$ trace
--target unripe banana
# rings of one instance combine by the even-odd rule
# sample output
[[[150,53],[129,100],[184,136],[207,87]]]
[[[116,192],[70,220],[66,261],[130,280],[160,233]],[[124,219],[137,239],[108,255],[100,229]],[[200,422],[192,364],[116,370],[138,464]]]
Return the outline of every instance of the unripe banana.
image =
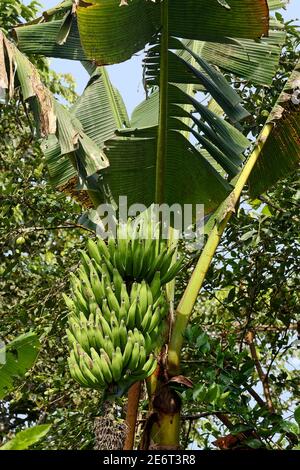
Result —
[[[76,312],[77,310],[77,309],[76,305],[72,299],[63,293],[62,295],[66,305],[69,310],[72,311]]]
[[[126,273],[128,277],[132,277],[133,271],[133,263],[132,244],[132,240],[130,239],[128,239],[126,250],[126,254],[125,267]]]
[[[139,351],[140,347],[138,342],[135,342],[132,350],[130,359],[127,367],[128,367],[129,370],[134,371],[137,367],[139,360]]]
[[[153,307],[152,305],[149,305],[147,311],[144,316],[141,323],[141,327],[140,327],[143,332],[147,332],[150,325],[152,319]]]
[[[102,238],[98,237],[97,241],[97,245],[99,253],[102,259],[101,260],[102,263],[104,258],[105,261],[110,258],[110,255],[109,251],[105,242]],[[99,264],[101,264],[100,262]]]
[[[103,287],[96,270],[92,265],[90,272],[90,281],[93,292],[95,297],[98,304],[101,304],[102,301],[105,297],[105,292],[103,289]]]
[[[145,334],[144,332],[145,348],[147,356],[154,348],[154,345],[150,336],[148,332],[146,332]]]
[[[119,303],[121,304],[121,292],[123,280],[118,270],[114,268],[113,273],[113,281],[115,288],[115,294]]]
[[[122,319],[120,323],[119,329],[120,345],[122,351],[124,351],[127,341],[128,337],[127,336],[127,329],[124,320]]]
[[[121,345],[120,336],[120,328],[115,315],[113,311],[112,313],[112,316],[110,324],[111,324],[112,340],[114,347],[115,348]]]
[[[89,254],[90,257],[94,259],[99,264],[101,264],[102,260],[100,255],[99,250],[96,243],[91,239],[89,239],[87,243],[87,247]]]
[[[81,385],[84,387],[89,387],[89,383],[83,375],[81,371],[79,366],[76,361],[72,359],[72,357],[71,355],[69,359],[68,357],[68,363],[71,375],[73,378],[75,380]]]
[[[111,369],[113,378],[115,383],[116,383],[120,380],[122,373],[122,368],[123,364],[122,355],[120,360],[120,356],[114,351],[112,355],[111,365],[112,363]]]
[[[173,280],[182,268],[184,261],[183,257],[175,262],[163,276],[160,283],[165,284]]]
[[[139,328],[140,328],[142,321],[143,317],[142,312],[140,306],[140,302],[138,297],[137,299],[137,305],[135,315],[135,325]]]
[[[137,299],[135,298],[128,311],[127,318],[127,327],[132,328],[134,328],[134,326],[136,323],[136,315],[137,303]]]
[[[91,367],[93,365],[89,363],[86,357],[87,356],[81,355],[79,364],[82,374],[88,383],[90,388],[98,388],[97,384],[97,380],[95,376],[92,373],[89,367]],[[89,365],[89,366],[87,365],[88,363]]]
[[[134,328],[133,333],[133,342],[136,342],[140,344],[138,345],[145,345],[145,340],[143,334],[136,328]]]
[[[132,304],[136,298],[137,298],[139,294],[140,286],[137,282],[134,282],[131,287],[130,296],[130,303]]]
[[[143,264],[143,253],[142,242],[139,240],[137,247],[133,253],[133,277],[136,279],[138,279],[140,275]]]
[[[95,329],[94,327],[94,335],[96,343],[96,345],[95,349],[99,351],[102,347],[102,350],[105,346],[105,342],[104,337],[101,330],[100,329],[96,327]]]
[[[142,369],[146,375],[146,377],[147,377],[151,376],[154,372],[157,366],[157,362],[153,354],[150,354],[149,358],[145,364],[144,365]]]
[[[131,356],[131,355],[133,348],[133,343],[129,338],[128,340],[125,347],[123,354],[123,366],[126,370],[129,363]]]
[[[161,292],[161,286],[160,275],[160,271],[156,271],[150,285],[151,293],[152,291],[153,300],[156,301],[159,296]]]
[[[72,332],[68,329],[67,328],[66,332],[68,340],[70,345],[72,345],[78,341],[76,339]]]
[[[113,354],[114,350],[114,346],[112,340],[108,337],[110,336],[105,336],[104,341],[105,347],[103,348],[105,352],[106,352],[110,359],[111,361]]]
[[[126,285],[123,281],[121,288],[121,306],[123,302],[124,303],[126,310],[126,312],[129,308],[131,303],[130,300],[127,290]]]
[[[111,369],[111,362],[107,354],[103,349],[100,350],[101,366],[101,371],[102,371],[105,382],[109,385],[112,383],[113,379]]]
[[[176,251],[176,247],[172,249],[169,249],[160,267],[161,277],[162,280],[167,273],[172,264],[173,258]]]
[[[123,275],[125,274],[125,270],[124,263],[123,265],[124,260],[122,260],[120,251],[119,250],[119,246],[114,253],[113,261],[113,265],[117,268],[118,272],[122,274]]]
[[[101,305],[103,316],[107,322],[110,322],[110,318],[111,314],[110,310],[108,306],[108,302],[106,298],[105,298],[102,303],[102,307]]]
[[[151,333],[154,328],[160,323],[161,319],[161,311],[160,307],[157,307],[152,316],[150,324],[148,328],[148,332]]]
[[[106,289],[106,293],[108,302],[110,309],[116,312],[119,312],[120,306],[116,297],[114,293],[110,287],[107,287]]]
[[[116,246],[116,242],[115,238],[111,237],[109,237],[108,240],[108,249],[110,257],[111,258],[108,258],[112,260],[117,247]]]
[[[139,294],[139,303],[140,309],[142,316],[144,316],[147,310],[148,306],[148,287],[145,281],[143,280],[140,287]]]
[[[92,373],[96,378],[99,385],[100,386],[103,388],[105,388],[106,384],[103,374],[101,366],[101,360],[98,354],[93,347],[92,349],[91,347],[91,355],[93,363]]]
[[[90,272],[91,260],[90,258],[85,251],[81,250],[80,249],[81,261],[82,263],[86,272],[88,273]]]
[[[142,344],[139,349],[139,357],[138,368],[142,368],[145,365],[146,361],[146,351],[144,346]]]
[[[77,288],[75,289],[73,288],[74,299],[74,303],[77,304],[79,310],[83,311],[88,317],[89,312],[88,305],[86,301],[81,292]]]
[[[127,310],[129,309],[126,309],[125,301],[123,300],[121,301],[121,305],[120,307],[118,319],[120,323],[123,319],[126,324],[127,314]]]

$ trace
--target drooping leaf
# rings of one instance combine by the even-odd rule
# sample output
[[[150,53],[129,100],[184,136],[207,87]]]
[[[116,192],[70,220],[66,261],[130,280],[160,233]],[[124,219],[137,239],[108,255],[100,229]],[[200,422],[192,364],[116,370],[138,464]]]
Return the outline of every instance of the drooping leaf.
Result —
[[[77,9],[78,25],[82,44],[88,58],[96,61],[101,65],[109,64],[124,61],[143,48],[160,29],[160,3],[148,2],[141,0],[133,0],[126,6],[119,7],[119,0],[91,0],[87,2],[82,2]],[[185,0],[184,5],[181,0],[172,0],[169,4],[169,22],[170,34],[177,37],[197,40],[219,42],[227,42],[227,37],[251,38],[256,39],[268,34],[268,6],[266,0],[246,0],[242,2],[235,0],[228,2],[230,10],[226,9],[216,0]]]
[[[249,182],[250,193],[252,197],[259,195],[266,191],[276,183],[280,179],[285,177],[299,166],[300,152],[300,147],[299,143],[300,135],[300,62],[298,62],[285,87],[279,98],[277,103],[270,115],[267,124],[271,124],[273,128],[271,133],[265,144],[257,163],[252,172]]]
[[[14,94],[15,87],[20,85],[21,91],[24,101],[28,102],[34,115],[38,136],[43,138],[43,150],[51,162],[50,173],[55,181],[55,175],[64,168],[66,174],[59,174],[60,182],[66,183],[71,176],[79,175],[84,181],[108,165],[108,162],[100,147],[85,133],[82,125],[77,116],[55,100],[49,91],[43,84],[37,71],[30,61],[0,32],[0,56],[6,59],[0,63],[0,75],[7,78],[3,82],[4,91],[7,98],[11,98]]]

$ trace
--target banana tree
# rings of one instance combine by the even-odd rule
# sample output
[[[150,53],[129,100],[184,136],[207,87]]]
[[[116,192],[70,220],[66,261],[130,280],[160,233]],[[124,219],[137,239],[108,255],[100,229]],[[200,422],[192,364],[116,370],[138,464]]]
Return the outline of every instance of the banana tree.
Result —
[[[20,91],[22,98],[31,107],[49,170],[50,180],[55,186],[77,198],[88,208],[96,207],[103,202],[115,203],[122,194],[128,197],[128,204],[141,203],[148,207],[153,203],[203,204],[209,219],[209,237],[177,310],[168,351],[166,376],[170,379],[180,374],[180,353],[185,329],[212,257],[231,214],[250,176],[249,188],[252,195],[260,194],[295,167],[299,159],[299,104],[294,92],[299,86],[299,66],[291,77],[274,111],[251,152],[251,142],[243,135],[241,123],[248,115],[237,92],[233,90],[224,74],[233,74],[261,85],[270,86],[276,71],[285,34],[281,24],[269,16],[270,10],[280,8],[286,2],[274,0],[184,0],[169,0],[159,1],[133,0],[119,4],[119,0],[91,0],[87,2],[66,0],[29,24],[14,28],[14,45],[0,34],[0,96],[3,101]],[[90,73],[90,79],[83,94],[71,109],[66,109],[50,95],[28,58],[32,54],[80,60]],[[124,61],[145,47],[144,74],[148,97],[134,111],[130,120],[120,94],[110,82],[105,65]],[[166,379],[163,383],[151,382],[149,388],[154,398],[151,408],[157,419],[151,435],[151,445],[169,448],[179,446],[180,405]],[[129,396],[131,424],[135,422],[138,392],[137,386]],[[134,430],[133,424],[128,447],[132,445]],[[203,104],[203,96],[209,104]]]

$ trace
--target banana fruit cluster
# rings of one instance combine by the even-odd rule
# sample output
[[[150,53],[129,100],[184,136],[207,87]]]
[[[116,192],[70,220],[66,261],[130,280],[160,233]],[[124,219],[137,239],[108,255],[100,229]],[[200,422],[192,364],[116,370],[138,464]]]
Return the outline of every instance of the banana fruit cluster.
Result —
[[[71,274],[72,297],[63,296],[70,312],[67,334],[71,349],[68,361],[72,377],[83,386],[98,389],[126,389],[134,382],[145,379],[153,373],[157,364],[154,353],[161,337],[162,326],[168,310],[163,284],[173,279],[182,265],[182,261],[172,264],[174,250],[166,248],[158,239],[149,240],[131,236],[126,225],[127,238],[122,238],[119,231],[116,239],[109,239],[107,245],[100,237],[96,242],[89,238],[87,246],[88,253],[82,251],[82,262],[76,274]]]
[[[162,239],[159,235],[159,231],[150,224],[146,226],[142,224],[134,228],[129,218],[128,224],[119,224],[116,238],[110,237],[107,244],[103,240],[99,238],[97,244],[93,240],[89,240],[88,245],[88,251],[90,256],[99,264],[104,261],[112,275],[114,266],[123,278],[139,281],[144,280],[150,284],[156,272],[160,271],[160,281],[162,286],[174,279],[182,267],[183,263],[182,258],[173,263],[173,259],[176,247],[170,248],[166,240]]]

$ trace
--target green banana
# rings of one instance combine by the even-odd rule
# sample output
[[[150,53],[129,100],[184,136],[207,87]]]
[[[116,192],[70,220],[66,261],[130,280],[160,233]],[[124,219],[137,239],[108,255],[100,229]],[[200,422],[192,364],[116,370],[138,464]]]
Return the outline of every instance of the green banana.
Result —
[[[139,353],[140,347],[138,342],[135,342],[132,350],[130,359],[128,365],[128,369],[132,371],[134,371],[137,367],[139,360]]]
[[[124,320],[122,319],[120,323],[119,330],[120,344],[120,348],[121,346],[122,351],[124,351],[127,341],[127,329]]]
[[[110,326],[107,320],[102,316],[100,318],[100,322],[102,329],[103,335],[106,336],[108,336],[111,340],[112,338],[112,334]]]
[[[68,340],[70,345],[72,345],[78,341],[76,339],[72,332],[68,329],[67,328],[66,332]]]
[[[113,343],[109,337],[110,336],[105,336],[104,341],[105,347],[103,348],[105,352],[106,352],[110,359],[112,359],[113,354],[114,350],[114,346]]]
[[[142,368],[145,365],[146,361],[146,351],[144,346],[142,344],[139,349],[139,357],[138,368]]]
[[[150,324],[148,328],[148,332],[151,333],[154,328],[158,325],[161,320],[161,311],[160,307],[157,307],[154,312],[152,316]]]
[[[128,311],[127,318],[127,322],[126,326],[127,326],[130,328],[134,328],[134,326],[136,322],[136,318],[137,302],[137,298],[135,298]]]
[[[134,282],[131,287],[130,296],[130,303],[132,304],[136,298],[139,294],[140,286],[137,282]]]
[[[127,314],[126,303],[123,299],[121,302],[121,306],[120,306],[118,318],[118,319],[120,323],[123,319],[126,323]]]
[[[103,287],[96,270],[92,265],[90,272],[90,279],[91,287],[92,289],[97,302],[98,302],[99,305],[105,297],[105,292],[103,289]]]
[[[132,352],[133,348],[133,343],[129,338],[128,340],[125,347],[122,357],[123,357],[123,365],[124,369],[126,369],[131,357]]]
[[[161,284],[160,275],[160,271],[156,271],[150,285],[150,287],[154,302],[159,297],[161,290]]]
[[[89,254],[90,258],[93,258],[99,264],[101,264],[102,260],[97,245],[94,240],[90,239],[89,239],[87,243],[87,247]]]
[[[181,270],[183,266],[184,262],[184,258],[181,258],[175,262],[164,275],[161,280],[161,283],[164,284],[168,283],[174,279]]]
[[[130,303],[130,298],[127,291],[126,285],[123,281],[121,288],[121,305],[123,301],[126,309],[127,310],[128,310],[130,306],[131,302]]]
[[[121,303],[121,292],[123,280],[118,270],[114,268],[113,273],[113,281],[115,288],[115,294],[119,303]]]
[[[115,348],[121,345],[120,337],[120,327],[118,323],[115,315],[113,311],[112,314],[112,316],[110,324],[111,324],[112,340],[113,344]]]
[[[147,311],[144,316],[141,323],[141,329],[143,332],[147,332],[151,322],[153,310],[153,306],[151,305],[149,305]]]
[[[96,350],[100,350],[100,349],[105,347],[105,341],[102,333],[100,329],[98,328],[94,328],[95,346],[96,346],[95,348]]]
[[[103,316],[107,322],[110,322],[110,318],[111,314],[110,310],[108,306],[108,302],[106,298],[105,298],[102,303],[102,308]]]
[[[147,283],[143,280],[140,287],[139,294],[139,306],[143,317],[146,312],[148,307],[148,287]]]
[[[103,374],[101,366],[101,360],[98,354],[94,348],[91,348],[91,355],[93,363],[92,373],[96,378],[98,382],[99,385],[103,388],[105,388],[106,384]]]
[[[86,272],[89,273],[90,270],[91,260],[90,258],[85,251],[81,250],[80,249],[81,261],[82,263]]]
[[[123,360],[121,355],[121,360],[119,354],[116,354],[115,350],[112,355],[111,364],[111,369],[113,378],[115,383],[116,383],[120,380],[122,373]]]
[[[119,302],[118,301],[114,293],[110,287],[107,287],[106,289],[106,293],[108,302],[110,309],[116,312],[119,312],[120,308]]]
[[[99,253],[101,257],[101,263],[103,260],[110,259],[110,255],[109,251],[105,242],[102,238],[98,237],[97,241],[97,245]]]
[[[113,379],[111,369],[111,362],[107,354],[103,349],[100,350],[101,367],[101,371],[102,371],[105,382],[109,385],[113,382]]]

